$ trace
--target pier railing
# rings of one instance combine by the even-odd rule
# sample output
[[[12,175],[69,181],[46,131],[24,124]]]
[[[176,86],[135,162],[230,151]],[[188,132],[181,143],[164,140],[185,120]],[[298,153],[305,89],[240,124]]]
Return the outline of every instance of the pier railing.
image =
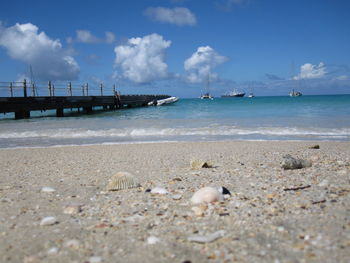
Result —
[[[87,113],[92,112],[94,107],[102,107],[107,110],[147,106],[150,101],[171,97],[167,95],[122,95],[116,91],[116,87],[114,84],[112,89],[107,89],[101,84],[97,86],[90,87],[88,83],[73,86],[71,82],[67,84],[55,84],[50,81],[45,85],[38,85],[25,81],[21,82],[0,82],[0,113],[5,113],[15,112],[15,119],[30,118],[30,111],[37,111],[56,110],[56,116],[60,117],[64,117],[64,109],[71,109],[76,108],[79,113],[80,109]]]
[[[58,96],[106,96],[114,95],[116,90],[116,84],[112,88],[108,88],[101,83],[97,85],[89,85],[89,83],[79,84],[75,84],[71,82],[65,83],[55,83],[49,80],[48,83],[31,83],[26,80],[19,82],[0,82],[0,97],[28,97],[47,96],[51,97]]]

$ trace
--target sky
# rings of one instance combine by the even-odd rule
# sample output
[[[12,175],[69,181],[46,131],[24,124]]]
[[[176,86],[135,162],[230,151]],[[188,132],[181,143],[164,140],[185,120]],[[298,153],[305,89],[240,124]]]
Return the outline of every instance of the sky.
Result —
[[[235,88],[258,96],[273,95],[287,95],[293,87],[306,95],[321,94],[350,94],[350,1],[346,0],[158,0],[130,0],[126,1],[90,0],[59,1],[35,0],[11,0],[0,3],[0,81],[18,81],[31,78],[39,85],[50,80],[56,83],[72,82],[74,87],[88,82],[91,88],[102,84],[110,88],[114,83],[122,94],[165,94],[183,97],[197,97],[209,87],[215,97]]]

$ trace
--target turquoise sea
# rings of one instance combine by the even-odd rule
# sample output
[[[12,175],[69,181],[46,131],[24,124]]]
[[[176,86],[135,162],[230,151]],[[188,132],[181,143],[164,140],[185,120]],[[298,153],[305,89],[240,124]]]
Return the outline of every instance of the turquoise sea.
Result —
[[[350,95],[323,95],[325,96],[280,97],[228,98],[217,98],[213,100],[187,99],[181,99],[175,104],[166,106],[126,109],[114,111],[106,111],[98,110],[88,116],[67,110],[64,118],[57,118],[54,111],[40,112],[31,112],[32,119],[22,120],[14,120],[12,114],[7,114],[0,117],[0,148],[25,147],[38,147],[68,145],[136,143],[168,141],[203,141],[226,140],[327,140],[350,141]]]

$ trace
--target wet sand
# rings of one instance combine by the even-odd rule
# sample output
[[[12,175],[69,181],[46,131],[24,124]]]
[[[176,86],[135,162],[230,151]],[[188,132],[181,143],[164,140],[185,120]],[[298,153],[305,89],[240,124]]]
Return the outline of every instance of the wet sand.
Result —
[[[166,143],[21,149],[0,149],[0,262],[9,262],[186,262],[350,262],[350,142],[285,142],[232,142]],[[204,186],[225,186],[233,194],[223,201],[194,209],[190,199],[194,192]],[[135,175],[142,187],[118,191],[105,191],[110,177],[120,171],[126,171]],[[285,170],[280,167],[285,154],[311,161],[312,167],[295,170]],[[220,231],[224,235],[212,242],[202,244],[189,241],[188,237],[195,235],[208,235]],[[193,170],[190,164],[191,160],[211,161],[215,167]],[[169,195],[153,195],[145,191],[157,186],[167,188]],[[45,217],[54,217],[53,224],[39,225]],[[317,143],[321,149],[308,149]],[[43,187],[50,187],[45,191],[41,191]]]

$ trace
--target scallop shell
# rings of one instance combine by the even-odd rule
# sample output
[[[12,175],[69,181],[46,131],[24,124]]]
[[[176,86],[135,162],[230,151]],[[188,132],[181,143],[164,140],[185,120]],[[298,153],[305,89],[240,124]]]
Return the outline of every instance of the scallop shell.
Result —
[[[117,174],[113,175],[110,179],[108,184],[106,188],[106,190],[111,191],[115,191],[132,188],[140,187],[140,185],[137,181],[134,175],[131,174],[127,172],[118,172]]]
[[[192,196],[191,201],[193,204],[210,203],[218,201],[223,201],[224,198],[222,193],[217,189],[212,187],[204,187],[200,189]]]

